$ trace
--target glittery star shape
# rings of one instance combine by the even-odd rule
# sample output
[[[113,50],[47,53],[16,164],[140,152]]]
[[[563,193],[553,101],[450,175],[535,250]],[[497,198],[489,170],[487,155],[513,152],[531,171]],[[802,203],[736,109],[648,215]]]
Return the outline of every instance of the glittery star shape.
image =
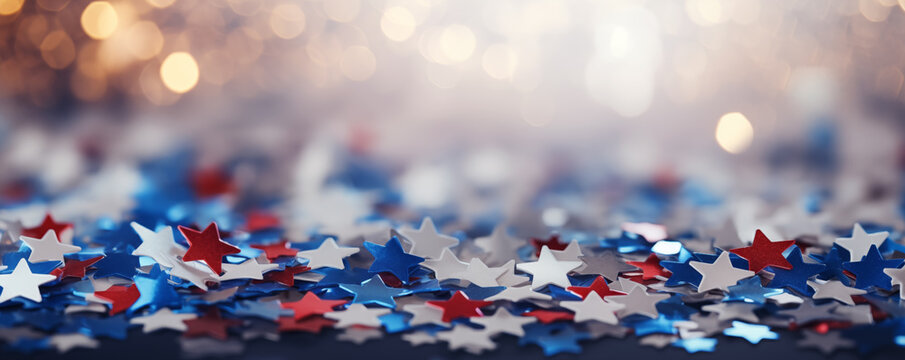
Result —
[[[665,279],[669,277],[669,272],[664,270],[660,265],[660,259],[654,254],[650,254],[646,260],[642,262],[636,261],[628,261],[627,264],[634,266],[642,270],[642,279],[646,280],[662,278]]]
[[[579,259],[584,263],[580,268],[576,269],[576,273],[583,274],[601,275],[610,280],[615,281],[619,274],[633,269],[634,267],[626,264],[612,251],[606,251],[599,255],[593,256],[579,256]]]
[[[169,283],[167,275],[162,271],[158,265],[154,265],[148,274],[139,274],[134,277],[135,284],[139,290],[140,296],[132,306],[132,311],[137,310],[144,306],[149,306],[153,309],[157,309],[168,306],[175,305],[181,305],[182,301],[179,295]]]
[[[549,295],[536,292],[532,290],[529,285],[518,287],[512,286],[505,288],[502,292],[484,299],[490,301],[507,300],[513,302],[532,299],[543,300],[549,300],[553,298]]]
[[[811,298],[816,299],[833,299],[848,305],[853,305],[855,304],[851,296],[854,295],[861,295],[867,292],[864,290],[848,287],[839,281],[827,281],[825,282],[809,281],[808,285],[816,291]]]
[[[435,273],[435,278],[440,281],[451,279],[459,279],[459,277],[468,267],[468,263],[460,261],[450,249],[443,249],[443,250],[439,258],[425,260],[421,265],[431,270]]]
[[[611,290],[603,276],[598,276],[589,286],[585,287],[574,286],[570,286],[566,289],[578,295],[580,295],[584,300],[590,292],[596,292],[602,298],[606,298],[607,296],[620,295],[625,295],[625,292]]]
[[[517,264],[516,269],[533,275],[532,282],[532,289],[537,289],[546,285],[553,284],[563,288],[569,287],[571,284],[567,276],[568,272],[583,264],[579,261],[560,261],[555,258],[550,249],[545,247],[541,250],[541,254],[535,262]]]
[[[33,274],[26,259],[20,259],[16,266],[10,274],[0,274],[0,287],[2,287],[2,292],[0,292],[0,304],[16,297],[22,297],[40,303],[42,298],[39,286],[57,279],[57,276],[46,274]]]
[[[852,236],[847,238],[837,238],[834,243],[848,250],[850,257],[850,261],[854,262],[861,260],[863,256],[867,255],[871,247],[875,246],[879,248],[889,235],[886,231],[868,234],[859,223],[855,223],[852,233]]]
[[[735,285],[738,281],[755,275],[752,271],[739,269],[732,266],[729,256],[729,252],[724,251],[718,257],[714,263],[710,264],[702,262],[692,261],[688,263],[703,276],[698,288],[698,292],[703,292],[716,289],[720,289],[724,291],[728,291],[728,286]]]
[[[581,322],[590,320],[594,320],[609,324],[615,324],[619,322],[615,312],[625,308],[624,304],[605,301],[595,292],[591,292],[581,301],[563,301],[559,305],[575,312],[575,322]]]
[[[754,277],[739,281],[737,285],[728,286],[728,293],[722,301],[740,301],[749,303],[760,304],[765,303],[767,298],[783,293],[783,290],[779,289],[763,288],[760,277]]]
[[[426,304],[442,309],[443,313],[442,321],[449,322],[455,319],[460,318],[479,317],[484,315],[479,308],[492,304],[492,301],[471,300],[461,291],[457,291],[449,300],[441,301],[427,301]]]
[[[279,264],[260,264],[254,259],[249,259],[239,264],[231,264],[225,263],[221,265],[224,272],[219,278],[220,281],[225,281],[237,279],[253,279],[260,280],[264,279],[264,273],[270,271],[279,267]]]
[[[778,339],[778,334],[771,331],[769,327],[765,325],[750,324],[740,321],[732,321],[733,326],[724,330],[724,335],[743,338],[752,344],[756,344],[765,339]]]
[[[884,275],[885,274],[891,278],[891,284],[899,286],[900,299],[905,300],[905,268],[883,268]]]
[[[345,266],[343,259],[359,252],[360,248],[344,247],[339,247],[333,238],[327,238],[317,249],[302,251],[298,252],[296,256],[300,258],[304,258],[309,260],[307,265],[312,269],[317,269],[326,267],[343,270]]]
[[[186,337],[196,337],[209,336],[217,339],[224,340],[228,337],[227,332],[228,328],[240,324],[239,320],[227,319],[223,319],[218,308],[209,308],[204,316],[193,319],[189,319],[182,321],[186,324],[187,328],[183,335]]]
[[[268,260],[274,260],[282,256],[296,256],[298,250],[291,248],[287,240],[281,240],[274,243],[264,245],[260,244],[254,244],[250,247],[257,249],[264,251],[265,255]]]
[[[56,230],[49,230],[40,238],[34,238],[23,235],[19,238],[32,250],[27,261],[34,263],[49,261],[55,261],[64,262],[64,254],[74,253],[80,251],[81,247],[61,243],[57,236]]]
[[[71,232],[73,225],[70,223],[59,223],[55,221],[51,215],[47,213],[42,221],[42,223],[36,227],[22,229],[21,235],[32,238],[43,238],[47,232],[52,230],[57,234],[62,236],[67,230]]]
[[[114,315],[130,308],[140,296],[140,294],[135,284],[128,286],[112,286],[104,291],[98,291],[93,294],[99,298],[107,300],[111,302],[110,315]]]
[[[670,298],[670,294],[660,293],[650,293],[642,287],[634,287],[625,295],[612,296],[607,300],[625,305],[625,307],[617,312],[620,317],[624,317],[635,314],[643,315],[653,318],[659,317],[656,304],[666,299]]]
[[[494,287],[499,285],[497,278],[501,277],[506,270],[507,269],[503,267],[489,268],[485,263],[478,258],[472,258],[465,270],[458,277],[481,287]]]
[[[496,344],[490,340],[488,332],[482,330],[474,329],[465,325],[457,324],[452,330],[437,333],[437,338],[444,341],[448,342],[450,350],[454,350],[463,349],[474,354],[478,354],[486,350],[491,350],[495,348]]]
[[[190,261],[199,260],[206,264],[214,273],[218,275],[222,273],[222,257],[226,255],[241,253],[240,249],[232,245],[221,240],[217,224],[212,222],[201,232],[182,226],[177,227],[189,244],[189,248],[183,257],[182,261]]]
[[[369,242],[363,244],[368,251],[373,255],[375,259],[368,271],[373,273],[382,272],[389,272],[398,278],[405,284],[409,284],[409,275],[411,270],[424,260],[424,258],[405,253],[402,248],[398,238],[393,236],[384,246],[382,246]]]
[[[129,323],[142,325],[142,329],[143,333],[148,333],[163,329],[169,329],[182,332],[186,330],[187,326],[184,321],[197,318],[197,315],[192,313],[175,313],[168,308],[162,308],[151,315],[144,316],[133,318]]]
[[[398,232],[412,245],[410,253],[425,258],[435,258],[440,256],[443,250],[459,244],[459,240],[454,237],[445,235],[438,233],[433,221],[430,217],[425,217],[422,221],[420,227],[416,230],[408,228],[402,229]]]
[[[733,249],[729,251],[747,260],[749,265],[749,270],[756,273],[768,266],[775,268],[788,270],[792,268],[792,264],[789,263],[781,253],[794,244],[795,240],[779,241],[773,242],[760,230],[756,230],[753,245],[746,247]]]
[[[395,308],[396,304],[394,298],[408,294],[409,290],[387,287],[379,275],[374,275],[371,279],[364,281],[361,285],[347,284],[340,284],[339,287],[344,290],[353,293],[354,297],[352,303],[369,304],[374,304],[390,308]]]
[[[528,317],[533,317],[537,319],[540,323],[544,324],[548,324],[553,323],[559,321],[572,321],[574,318],[576,316],[572,313],[562,311],[558,311],[538,309],[527,312],[521,314],[521,316]]]
[[[295,275],[309,270],[308,266],[293,266],[289,267],[285,267],[283,270],[275,271],[270,271],[262,275],[265,279],[253,281],[254,282],[274,282],[290,287],[294,285],[294,279]]]
[[[856,278],[855,283],[855,287],[861,289],[867,289],[873,286],[889,291],[892,287],[891,278],[884,271],[888,268],[897,268],[902,265],[904,259],[895,259],[885,260],[878,250],[877,246],[873,245],[861,261],[849,262],[843,264],[844,269],[854,274]]]
[[[469,321],[484,326],[485,331],[491,336],[498,334],[504,333],[516,336],[523,336],[525,333],[523,326],[537,321],[537,318],[518,316],[512,315],[509,311],[502,307],[497,309],[493,315],[475,318]]]
[[[84,334],[78,333],[74,333],[70,334],[59,334],[51,336],[48,342],[51,346],[55,347],[60,354],[65,353],[76,348],[89,348],[87,349],[97,348],[101,343],[97,340]]]
[[[57,276],[62,279],[67,277],[78,278],[80,279],[85,277],[86,275],[87,268],[91,266],[103,258],[103,256],[97,256],[95,257],[83,260],[67,259],[65,261],[65,265],[61,268],[55,269],[51,274]]]
[[[837,331],[828,332],[824,334],[809,330],[805,330],[801,333],[804,337],[796,343],[798,346],[804,348],[812,348],[817,350],[826,355],[833,353],[837,349],[849,349],[855,347],[855,342],[850,339],[848,339],[841,337],[841,333]]]
[[[132,256],[146,256],[151,258],[160,265],[171,268],[174,267],[174,263],[179,261],[178,257],[183,256],[187,250],[175,242],[172,227],[168,226],[163,227],[155,232],[134,221],[129,224],[139,236],[142,242],[136,249],[132,251]]]
[[[348,301],[342,300],[323,300],[312,292],[307,292],[300,301],[290,302],[283,302],[280,306],[285,309],[293,309],[295,320],[300,320],[311,315],[321,315],[333,311],[334,307],[345,304]]]
[[[385,308],[368,308],[362,304],[351,304],[348,308],[342,311],[337,311],[326,313],[323,317],[337,321],[334,325],[335,328],[346,328],[354,326],[380,327],[382,323],[379,317],[390,313],[392,310]]]
[[[508,235],[506,227],[502,225],[498,225],[489,236],[476,238],[474,242],[484,253],[483,260],[489,265],[494,266],[502,264],[510,260],[515,256],[518,249],[525,245],[523,240],[517,239]]]
[[[821,264],[812,264],[804,262],[799,248],[795,245],[789,254],[788,259],[792,266],[791,270],[776,269],[770,266],[768,269],[774,276],[767,286],[775,288],[787,287],[795,290],[803,294],[810,294],[810,290],[807,285],[807,280],[813,276],[818,274],[825,269],[825,265]]]

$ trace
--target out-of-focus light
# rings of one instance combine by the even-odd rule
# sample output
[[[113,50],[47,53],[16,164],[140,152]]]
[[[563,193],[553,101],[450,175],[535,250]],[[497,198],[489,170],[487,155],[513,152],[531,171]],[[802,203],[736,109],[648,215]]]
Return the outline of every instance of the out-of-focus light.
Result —
[[[446,204],[450,197],[450,193],[452,186],[452,176],[446,167],[439,166],[416,166],[405,173],[400,179],[400,187],[402,191],[404,201],[416,208],[437,208]]]
[[[111,36],[117,28],[119,20],[117,12],[109,2],[103,1],[96,1],[91,3],[86,7],[81,16],[81,25],[86,34],[95,39],[105,39]]]
[[[164,43],[164,39],[162,34],[156,24],[150,21],[140,21],[135,23],[127,29],[128,47],[131,53],[137,58],[141,60],[146,60],[151,58],[158,54],[162,50]]]
[[[413,35],[416,25],[416,20],[413,14],[407,8],[400,6],[394,6],[385,10],[381,18],[380,25],[383,32],[390,40],[400,42],[407,40]]]
[[[627,56],[631,45],[631,39],[630,34],[624,27],[616,26],[612,30],[609,48],[610,55],[616,58],[623,58]]]
[[[558,207],[551,207],[543,210],[541,217],[544,224],[549,227],[561,227],[567,223],[569,217],[566,210]]]
[[[323,1],[324,11],[331,20],[344,23],[353,21],[359,14],[361,5],[359,0],[328,0],[330,1]]]
[[[67,34],[61,30],[57,30],[47,35],[40,44],[41,55],[45,62],[53,69],[62,69],[67,67],[72,63],[75,58],[75,45]]]
[[[376,58],[371,50],[363,46],[349,46],[343,53],[341,63],[341,69],[343,74],[349,79],[355,81],[363,81],[369,79],[374,73],[376,69]]]
[[[452,25],[444,29],[440,37],[440,48],[446,58],[452,62],[463,62],[471,57],[475,49],[476,43],[476,39],[474,33],[465,25]]]
[[[742,114],[738,112],[732,112],[724,115],[720,118],[716,128],[715,135],[716,140],[720,147],[729,153],[736,154],[743,152],[749,147],[753,139],[754,131],[752,126],[748,119]]]
[[[729,19],[729,15],[731,12],[730,3],[718,0],[686,0],[685,5],[685,10],[690,19],[695,23],[702,26],[712,26],[724,22]]]
[[[291,3],[286,3],[275,6],[271,12],[270,21],[270,26],[275,35],[284,39],[291,39],[297,37],[304,31],[306,24],[306,18],[304,13],[298,5]]]
[[[176,52],[167,56],[161,65],[160,70],[160,77],[166,87],[173,92],[180,94],[187,92],[194,88],[198,82],[199,76],[199,70],[198,65],[192,55],[186,52]]]
[[[482,60],[482,67],[489,76],[496,79],[507,79],[512,77],[518,65],[518,54],[509,46],[505,44],[493,44],[485,50]]]
[[[656,253],[662,255],[674,255],[678,254],[681,250],[682,246],[680,242],[676,241],[657,241],[653,246],[651,250]]]
[[[466,177],[478,186],[499,186],[504,184],[509,178],[511,171],[511,160],[505,152],[495,149],[484,149],[472,153],[465,159],[463,172]]]
[[[157,8],[165,8],[171,5],[176,1],[174,0],[146,0],[149,4]]]
[[[529,94],[523,101],[521,107],[521,114],[524,121],[530,125],[536,127],[543,127],[549,124],[553,119],[556,113],[556,105],[550,97],[543,96],[536,94]]]
[[[859,11],[865,18],[872,22],[881,22],[886,20],[891,12],[892,7],[882,3],[877,0],[859,0]]]
[[[24,0],[0,0],[0,15],[9,15],[17,13],[22,7],[24,3]]]

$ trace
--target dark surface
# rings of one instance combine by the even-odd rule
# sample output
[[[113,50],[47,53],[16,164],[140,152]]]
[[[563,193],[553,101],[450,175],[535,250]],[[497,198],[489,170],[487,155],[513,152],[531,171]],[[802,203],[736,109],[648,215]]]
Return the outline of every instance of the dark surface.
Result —
[[[538,346],[518,347],[516,337],[504,336],[495,339],[498,345],[496,350],[477,356],[460,351],[448,351],[445,343],[414,347],[402,340],[398,334],[392,335],[360,345],[336,340],[337,330],[318,334],[295,333],[283,334],[279,342],[256,340],[245,342],[245,352],[239,355],[216,358],[267,360],[292,359],[363,359],[517,359],[521,360],[538,359],[696,359],[767,360],[790,359],[802,360],[813,359],[905,359],[905,349],[893,347],[865,355],[850,350],[842,351],[826,356],[815,350],[797,348],[795,344],[800,335],[788,332],[780,332],[780,340],[766,340],[756,345],[750,344],[743,339],[720,337],[715,352],[690,354],[683,349],[671,347],[660,349],[638,345],[638,337],[628,336],[623,339],[609,338],[583,342],[583,354],[562,354],[547,358]],[[0,360],[13,359],[112,359],[136,360],[145,359],[170,360],[183,358],[177,333],[172,332],[145,334],[133,329],[128,341],[104,339],[98,349],[76,349],[62,355],[49,351],[27,354],[0,352]]]

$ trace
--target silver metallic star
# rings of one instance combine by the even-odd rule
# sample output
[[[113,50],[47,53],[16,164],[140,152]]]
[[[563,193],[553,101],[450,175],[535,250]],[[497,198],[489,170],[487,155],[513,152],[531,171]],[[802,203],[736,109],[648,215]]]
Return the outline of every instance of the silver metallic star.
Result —
[[[490,340],[488,332],[483,330],[474,329],[466,325],[458,324],[450,331],[438,332],[436,335],[438,339],[448,342],[450,350],[463,349],[471,353],[478,354],[485,350],[491,350],[495,348],[496,344]]]
[[[625,308],[624,304],[607,301],[601,298],[597,292],[590,292],[584,300],[580,301],[562,301],[559,305],[575,312],[574,322],[580,322],[594,320],[609,324],[618,324],[618,319],[615,312]]]
[[[501,292],[487,298],[485,300],[489,301],[506,300],[513,302],[515,302],[532,299],[543,300],[549,300],[553,298],[549,295],[536,292],[532,290],[531,286],[526,285],[519,287],[508,287]]]
[[[433,324],[443,326],[449,326],[446,322],[442,321],[443,311],[436,307],[421,303],[416,304],[407,304],[402,306],[403,311],[413,314],[412,318],[409,322],[409,326],[415,326],[429,324]]]
[[[433,271],[437,280],[442,281],[450,279],[459,279],[459,276],[467,269],[468,264],[461,261],[452,252],[450,249],[443,249],[438,259],[429,259],[422,262],[421,265]]]
[[[850,261],[860,261],[868,252],[871,246],[876,246],[879,248],[889,235],[887,231],[872,233],[867,233],[859,223],[855,223],[853,229],[852,236],[847,238],[837,238],[835,242],[837,244],[849,251],[850,257]]]
[[[98,340],[80,333],[72,333],[70,334],[57,334],[50,337],[48,341],[50,345],[57,349],[58,353],[65,353],[76,348],[97,348],[100,343]]]
[[[579,256],[580,261],[585,263],[575,271],[580,274],[601,275],[611,281],[615,281],[620,273],[635,269],[636,268],[625,263],[612,251],[607,251],[599,255],[591,256]]]
[[[351,327],[345,329],[343,333],[337,335],[337,339],[351,342],[358,345],[361,345],[369,340],[381,338],[383,334],[381,330],[372,328],[361,328]]]
[[[131,324],[141,324],[143,333],[148,333],[163,329],[169,329],[183,332],[187,330],[187,326],[183,321],[197,318],[197,315],[192,313],[175,313],[168,308],[161,308],[153,314],[134,318],[130,320]]]
[[[0,304],[16,297],[22,297],[37,302],[41,302],[42,298],[39,286],[57,279],[57,276],[46,274],[36,274],[32,273],[27,261],[21,258],[11,274],[0,274],[0,287],[2,287],[2,292],[0,292]]]
[[[740,269],[733,267],[730,261],[728,251],[724,251],[719,256],[714,263],[710,264],[702,262],[690,261],[688,264],[702,275],[702,279],[698,288],[698,292],[703,292],[716,289],[727,291],[729,286],[735,285],[738,281],[755,275],[752,271]]]
[[[853,295],[861,295],[866,293],[865,290],[849,287],[843,284],[841,281],[834,280],[832,281],[821,282],[815,281],[808,281],[808,285],[816,291],[811,298],[816,299],[834,299],[848,305],[854,305],[854,302],[851,297]]]
[[[435,258],[440,256],[443,249],[449,248],[458,244],[459,240],[454,237],[438,233],[433,221],[430,217],[425,217],[417,230],[408,228],[398,231],[412,246],[410,253],[425,258]]]
[[[490,316],[472,318],[472,322],[482,325],[489,334],[489,336],[493,336],[497,334],[504,333],[520,337],[525,334],[523,326],[530,323],[536,322],[537,318],[533,317],[513,316],[509,311],[504,308],[498,308],[494,314]]]
[[[840,305],[836,303],[832,302],[823,305],[815,306],[813,301],[805,301],[795,309],[779,310],[778,314],[791,317],[794,319],[797,324],[802,325],[818,320],[839,320],[842,318],[838,315],[831,312]]]
[[[583,255],[578,241],[573,239],[567,246],[564,250],[553,250],[552,252],[557,259],[561,261],[581,261],[580,259]]]
[[[533,275],[531,289],[536,289],[547,285],[552,284],[565,288],[571,286],[567,275],[569,271],[574,269],[581,265],[581,261],[560,261],[556,259],[549,248],[544,245],[537,262],[516,264],[516,268],[521,271],[526,272]]]
[[[497,278],[501,277],[506,270],[504,267],[489,268],[480,258],[472,258],[465,270],[460,274],[458,276],[459,278],[470,282],[481,287],[495,287],[499,285]]]
[[[348,247],[342,247],[338,246],[333,238],[327,238],[317,249],[302,251],[298,252],[296,256],[300,258],[304,258],[309,260],[307,266],[313,269],[317,269],[325,267],[343,270],[344,268],[343,259],[359,252],[360,248]]]
[[[899,291],[900,299],[905,300],[905,268],[887,268],[883,269],[884,274],[885,274],[891,278],[892,284],[893,286],[898,285],[899,287]]]
[[[68,244],[61,243],[58,238],[55,230],[48,230],[41,239],[24,236],[19,237],[31,250],[28,261],[34,263],[48,261],[57,261],[64,262],[64,254],[75,253],[81,250],[81,247]]]
[[[326,318],[339,321],[333,325],[336,328],[344,328],[356,325],[371,327],[379,327],[383,324],[378,317],[390,313],[391,309],[381,308],[368,308],[362,304],[351,304],[345,311],[336,311],[324,314]]]
[[[132,253],[133,256],[146,256],[151,258],[160,265],[167,267],[174,267],[176,262],[180,262],[179,258],[185,254],[186,249],[174,241],[173,229],[169,226],[163,227],[159,230],[155,232],[133,221],[130,224],[133,229],[140,237],[142,242]]]
[[[823,334],[810,330],[805,330],[801,333],[805,336],[797,342],[797,346],[804,348],[812,348],[819,351],[825,355],[829,355],[837,349],[847,349],[854,348],[855,344],[853,340],[841,337],[841,333],[838,331],[833,331]]]
[[[438,340],[437,338],[426,332],[414,332],[402,335],[402,339],[408,342],[413,346],[418,346],[428,344],[435,344]]]
[[[254,259],[249,259],[239,264],[233,264],[223,263],[222,267],[224,274],[219,277],[219,281],[224,281],[238,279],[250,279],[263,280],[263,273],[278,268],[279,264],[260,264]]]
[[[504,225],[499,225],[494,230],[490,236],[476,238],[474,243],[484,251],[484,261],[489,265],[493,266],[502,264],[515,257],[517,250],[526,244],[525,241],[509,236]]]
[[[718,320],[722,321],[731,320],[742,320],[754,323],[758,322],[758,316],[753,311],[760,307],[760,305],[756,304],[740,302],[722,302],[716,304],[706,305],[702,307],[702,310],[719,314],[718,315]]]
[[[504,286],[508,287],[517,286],[527,283],[530,279],[529,277],[515,274],[515,265],[516,263],[514,259],[512,259],[499,267],[506,269],[503,273],[497,280],[500,286]]]
[[[656,304],[661,301],[670,298],[670,294],[658,293],[649,293],[642,287],[634,287],[625,295],[620,295],[608,296],[607,300],[625,305],[625,308],[618,312],[619,317],[623,317],[635,314],[639,314],[654,318],[658,317],[659,314],[656,308]]]

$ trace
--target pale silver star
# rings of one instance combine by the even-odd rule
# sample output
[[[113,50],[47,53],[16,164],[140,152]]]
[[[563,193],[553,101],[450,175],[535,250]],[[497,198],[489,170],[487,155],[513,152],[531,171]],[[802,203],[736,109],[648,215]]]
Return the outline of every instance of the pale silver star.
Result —
[[[526,285],[519,287],[507,287],[501,292],[484,299],[488,301],[507,300],[512,302],[516,302],[530,299],[545,300],[549,300],[553,298],[549,295],[536,292],[532,290],[531,286]]]
[[[422,262],[421,265],[433,271],[437,280],[440,281],[451,279],[459,279],[458,276],[467,269],[468,264],[461,261],[452,252],[450,249],[443,249],[438,259],[429,259]]]
[[[403,311],[413,314],[412,318],[409,322],[410,327],[419,325],[432,324],[443,326],[449,326],[446,322],[442,321],[443,312],[441,309],[425,304],[407,304],[402,306]]]
[[[868,252],[871,246],[876,246],[879,248],[889,235],[887,231],[872,233],[867,233],[859,223],[855,223],[853,229],[852,236],[848,238],[837,238],[835,242],[837,244],[849,251],[850,257],[850,261],[860,261]]]
[[[780,305],[797,304],[801,304],[804,300],[801,298],[785,291],[782,292],[782,293],[774,295],[768,296],[767,299],[775,302]]]
[[[81,247],[68,244],[61,243],[58,238],[55,230],[48,230],[41,239],[24,236],[19,237],[31,250],[28,261],[34,263],[49,261],[57,261],[64,262],[64,254],[75,253],[81,250]]]
[[[337,335],[337,339],[351,342],[358,345],[361,345],[369,340],[381,338],[383,334],[381,330],[372,328],[361,328],[351,327],[345,329],[343,333]]]
[[[495,228],[490,236],[476,238],[474,243],[485,252],[484,259],[487,264],[493,266],[502,264],[515,257],[518,249],[525,245],[525,241],[509,236],[504,225],[500,225]]]
[[[755,275],[752,271],[740,269],[733,267],[730,261],[728,251],[722,252],[714,263],[710,264],[702,262],[690,261],[688,264],[702,275],[702,279],[698,288],[698,292],[703,292],[716,289],[727,291],[729,286],[735,285],[738,281]]]
[[[135,256],[146,256],[151,258],[160,265],[167,267],[174,267],[176,262],[180,262],[179,258],[185,254],[186,249],[174,241],[173,231],[171,226],[166,226],[155,232],[134,221],[129,224],[141,239],[142,243],[131,253]]]
[[[624,304],[607,301],[601,298],[597,292],[590,292],[584,300],[580,301],[564,301],[560,302],[560,306],[575,312],[574,322],[580,322],[594,320],[609,324],[618,324],[618,319],[615,312],[625,308]]]
[[[410,253],[425,258],[435,258],[440,256],[443,249],[447,249],[458,244],[459,240],[454,237],[438,233],[433,221],[430,217],[425,217],[417,230],[409,228],[403,229],[399,231],[408,241],[412,246]]]
[[[905,268],[886,268],[882,271],[892,279],[892,286],[899,285],[899,291],[900,299],[905,300]]]
[[[670,298],[670,294],[658,293],[649,293],[642,287],[634,287],[625,295],[620,295],[608,296],[607,300],[625,305],[625,308],[618,312],[619,317],[623,317],[635,314],[639,314],[654,318],[658,317],[659,314],[656,308],[656,304],[661,301]]]
[[[849,349],[855,347],[855,343],[853,340],[841,337],[841,333],[838,331],[833,331],[823,334],[810,330],[805,330],[801,333],[805,336],[797,342],[797,346],[804,348],[812,348],[819,351],[825,355],[829,355],[837,349]]]
[[[263,280],[263,273],[278,268],[279,264],[260,264],[254,259],[249,259],[239,264],[233,264],[223,263],[222,267],[224,274],[219,277],[219,281],[224,281],[238,279],[250,279]]]
[[[460,274],[458,276],[459,278],[470,282],[481,287],[495,287],[499,285],[497,278],[501,277],[506,270],[504,267],[489,268],[480,258],[472,258],[465,270]]]
[[[458,324],[450,331],[438,332],[436,335],[438,339],[448,342],[450,350],[463,349],[472,353],[479,353],[485,350],[491,350],[495,348],[496,344],[490,340],[488,333],[484,330],[474,329],[466,325]]]
[[[841,281],[834,280],[832,281],[821,282],[815,281],[808,281],[808,285],[816,291],[811,298],[816,299],[834,299],[848,305],[854,305],[854,302],[851,297],[853,295],[857,295],[866,294],[865,290],[849,287],[843,284]]]
[[[874,322],[871,307],[869,304],[860,304],[853,306],[839,306],[833,309],[832,313],[840,317],[846,321],[850,322],[854,325],[860,325],[873,324]],[[898,304],[896,304],[897,308]]]
[[[713,247],[720,248],[726,250],[742,247],[744,244],[740,238],[739,233],[734,221],[731,218],[727,218],[724,222],[721,227],[708,229],[703,231],[702,238],[703,238],[711,243]]]
[[[556,251],[558,250],[552,250],[552,252],[557,259],[561,261],[581,261],[580,259],[583,255],[578,241],[573,239],[567,246],[564,250]]]
[[[724,322],[719,319],[719,315],[715,314],[711,314],[706,316],[701,313],[696,313],[691,315],[690,320],[697,324],[696,331],[701,333],[705,336],[712,336],[721,333],[727,326]]]
[[[169,329],[183,332],[187,330],[187,326],[183,321],[197,318],[197,314],[187,313],[175,313],[168,308],[161,308],[151,315],[133,318],[130,321],[131,324],[141,324],[143,333],[148,333],[163,329]]]
[[[610,324],[601,323],[601,322],[592,321],[587,323],[587,329],[590,334],[592,339],[598,339],[603,337],[624,338],[627,333],[629,329],[623,326]]]
[[[21,258],[11,274],[0,274],[0,287],[2,287],[2,292],[0,292],[0,304],[16,297],[22,297],[37,302],[41,302],[42,298],[39,287],[41,285],[56,280],[57,276],[46,274],[36,274],[32,273],[27,261]]]
[[[506,269],[503,273],[497,280],[500,286],[505,286],[509,287],[514,286],[518,286],[526,283],[531,280],[529,277],[515,274],[515,265],[516,263],[514,259],[512,259],[499,267]]]
[[[536,322],[538,318],[532,317],[514,316],[507,310],[503,308],[498,308],[494,314],[490,316],[472,318],[472,322],[482,325],[489,334],[489,336],[493,336],[497,334],[504,333],[520,337],[525,334],[523,326],[530,323]]]
[[[438,339],[430,334],[426,332],[415,332],[402,335],[402,339],[408,342],[413,346],[418,346],[428,344],[432,344],[436,343]]]
[[[659,349],[661,349],[673,343],[677,338],[677,337],[673,335],[661,334],[652,334],[644,337],[639,340],[639,344],[653,347]]]
[[[558,261],[546,245],[542,248],[538,261],[534,262],[517,264],[516,269],[533,275],[531,289],[536,289],[547,285],[552,284],[565,288],[571,286],[567,275],[569,271],[574,269],[581,265],[581,261]]]
[[[346,247],[342,247],[338,246],[333,238],[327,238],[317,249],[302,251],[298,252],[296,256],[300,258],[304,258],[309,260],[307,266],[313,269],[317,269],[325,267],[343,270],[345,268],[343,259],[359,252],[360,248]]]
[[[580,274],[601,275],[607,279],[612,281],[616,280],[620,273],[635,269],[636,268],[625,263],[612,251],[607,251],[599,255],[591,256],[580,256],[579,258],[584,264],[575,271]]]
[[[75,348],[97,348],[99,345],[99,341],[86,335],[79,333],[72,333],[70,334],[60,334],[54,335],[49,338],[49,344],[55,348],[56,348],[59,353],[65,353]]]
[[[218,282],[218,276],[211,271],[210,268],[203,264],[196,262],[187,263],[177,258],[173,263],[173,267],[169,272],[171,275],[190,282],[194,285],[204,290],[208,290],[207,281]]]
[[[722,321],[731,320],[742,320],[754,323],[758,322],[758,316],[753,311],[762,306],[756,304],[740,302],[722,302],[716,304],[706,305],[702,307],[702,310],[719,314],[718,315],[718,320]]]
[[[368,308],[362,304],[351,304],[345,311],[336,311],[324,314],[326,318],[339,321],[333,325],[336,328],[344,328],[356,325],[371,327],[379,327],[383,325],[378,317],[390,313],[391,309],[381,308]]]
[[[834,314],[832,311],[839,306],[837,303],[831,302],[826,304],[815,306],[814,301],[806,301],[799,305],[799,307],[795,309],[778,310],[778,314],[793,318],[797,324],[803,325],[812,321],[819,320],[838,320],[842,319],[840,315]]]

